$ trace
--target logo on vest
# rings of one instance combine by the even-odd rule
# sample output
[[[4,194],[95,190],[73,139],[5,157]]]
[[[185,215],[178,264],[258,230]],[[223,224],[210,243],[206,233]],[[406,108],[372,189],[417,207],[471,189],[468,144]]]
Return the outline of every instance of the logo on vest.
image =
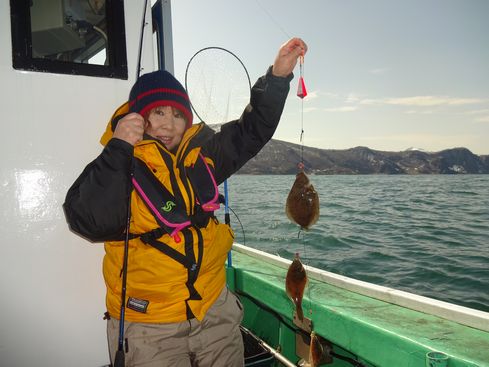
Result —
[[[137,312],[146,313],[150,301],[138,299],[137,298],[129,297],[127,303],[127,308],[131,309]]]
[[[161,211],[162,210],[166,212],[170,212],[176,205],[174,202],[169,200],[169,201],[166,202],[164,206],[161,207]]]

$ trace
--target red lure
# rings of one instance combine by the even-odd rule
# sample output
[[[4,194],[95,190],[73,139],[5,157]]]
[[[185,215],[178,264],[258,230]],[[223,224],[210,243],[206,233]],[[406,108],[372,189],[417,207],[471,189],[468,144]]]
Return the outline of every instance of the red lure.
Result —
[[[297,92],[297,96],[302,99],[307,96],[307,92],[303,76],[303,67],[304,57],[302,56],[300,56],[300,61],[299,59],[300,67],[300,75]]]

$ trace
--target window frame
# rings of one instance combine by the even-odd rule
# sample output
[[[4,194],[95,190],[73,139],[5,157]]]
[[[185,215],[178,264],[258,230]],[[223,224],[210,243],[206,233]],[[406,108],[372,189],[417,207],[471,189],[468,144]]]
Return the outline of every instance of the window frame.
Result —
[[[30,0],[10,0],[10,11],[12,42],[12,64],[14,69],[28,71],[90,76],[123,79],[127,81],[128,77],[124,11],[124,0],[106,0],[106,10],[107,32],[109,39],[108,65],[101,65],[71,62],[37,58],[32,58],[32,43],[30,13]]]

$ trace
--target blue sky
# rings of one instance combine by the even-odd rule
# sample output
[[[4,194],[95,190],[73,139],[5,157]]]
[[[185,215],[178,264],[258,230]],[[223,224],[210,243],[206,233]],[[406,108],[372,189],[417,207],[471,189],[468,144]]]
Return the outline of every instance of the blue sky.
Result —
[[[196,51],[206,46],[218,46],[226,48],[237,54],[245,64],[253,81],[260,76],[273,61],[279,46],[292,36],[304,38],[309,47],[304,66],[304,77],[309,94],[304,100],[304,145],[330,149],[345,149],[357,146],[366,146],[378,150],[401,151],[412,147],[432,151],[464,146],[477,154],[489,154],[489,1],[485,0],[412,0],[408,1],[380,0],[310,0],[300,1],[278,0],[257,0],[239,1],[231,0],[195,1],[173,0],[172,7],[175,72],[177,78],[183,81],[187,62]],[[299,71],[297,67],[283,116],[274,138],[299,143],[301,124],[301,100],[295,96]]]

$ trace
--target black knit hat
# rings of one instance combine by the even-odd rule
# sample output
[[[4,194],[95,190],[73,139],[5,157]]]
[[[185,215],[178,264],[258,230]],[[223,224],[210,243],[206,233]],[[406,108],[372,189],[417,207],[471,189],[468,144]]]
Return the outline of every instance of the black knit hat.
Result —
[[[192,125],[193,116],[188,95],[186,91],[179,81],[171,74],[164,70],[160,70],[140,76],[130,91],[129,100],[129,112],[136,112],[144,116],[152,109],[159,106],[171,106],[176,108],[183,113],[187,120],[187,129]]]

